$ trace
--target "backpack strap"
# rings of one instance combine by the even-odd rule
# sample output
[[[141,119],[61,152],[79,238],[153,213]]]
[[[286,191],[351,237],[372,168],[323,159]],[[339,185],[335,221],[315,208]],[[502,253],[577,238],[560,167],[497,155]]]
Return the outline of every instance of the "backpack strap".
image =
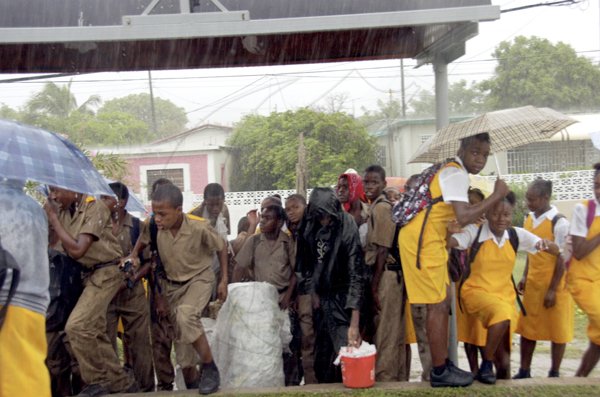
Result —
[[[554,233],[554,229],[556,225],[560,219],[564,218],[566,219],[565,215],[561,214],[562,213],[557,213],[552,219],[551,221],[553,233]]]
[[[592,224],[595,217],[596,207],[596,202],[594,199],[590,199],[589,201],[588,199],[588,209],[586,219],[586,224],[588,228],[589,229]]]
[[[464,312],[462,307],[461,290],[464,283],[470,274],[471,269],[471,265],[475,258],[481,246],[479,239],[483,225],[480,225],[477,232],[474,240],[470,248],[465,265],[465,270],[459,284],[458,295],[459,309],[460,307],[461,312]]]
[[[443,195],[433,198],[428,206],[426,207],[424,219],[421,228],[419,235],[418,242],[416,260],[416,266],[420,271],[421,267],[420,257],[425,226],[427,222],[430,213],[434,205],[442,201],[443,201]],[[436,174],[442,170],[446,165],[453,164],[459,165],[455,160],[450,158],[441,163],[439,167],[436,172]]]
[[[513,226],[507,229],[509,236],[509,240],[512,247],[516,255],[519,245],[519,240],[517,232]],[[518,291],[518,290],[513,276],[511,272],[511,281],[516,294],[516,299],[519,307],[524,316],[527,316],[526,310],[523,304]]]

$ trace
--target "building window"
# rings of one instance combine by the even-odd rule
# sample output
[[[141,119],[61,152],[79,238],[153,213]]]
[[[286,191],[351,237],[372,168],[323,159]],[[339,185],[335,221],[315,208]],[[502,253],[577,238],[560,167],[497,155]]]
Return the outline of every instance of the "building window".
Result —
[[[509,174],[516,173],[533,173],[567,171],[588,169],[590,165],[600,160],[600,153],[588,141],[580,140],[575,140],[571,141],[559,141],[539,142],[526,145],[507,151],[507,166]]]
[[[153,170],[151,169],[146,171],[146,178],[148,189],[148,200],[151,200],[151,188],[153,184],[157,179],[161,178],[165,178],[169,179],[172,183],[183,191],[185,190],[184,177],[184,172],[183,168],[174,168],[172,169],[159,169]]]
[[[379,166],[386,167],[387,165],[387,150],[386,146],[380,145],[379,144],[376,148],[375,159],[375,163],[381,165]]]

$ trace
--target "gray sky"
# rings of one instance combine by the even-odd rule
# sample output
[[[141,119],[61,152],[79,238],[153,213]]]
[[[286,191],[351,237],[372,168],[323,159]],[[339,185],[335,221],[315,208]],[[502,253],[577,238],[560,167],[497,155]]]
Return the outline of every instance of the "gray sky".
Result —
[[[335,94],[346,95],[345,110],[356,115],[362,114],[361,108],[376,110],[378,99],[387,100],[390,95],[400,98],[400,73],[399,60],[266,67],[165,71],[152,73],[155,96],[170,100],[187,111],[191,127],[207,122],[230,125],[249,113],[267,114],[273,111],[293,110],[303,106],[324,105],[327,97]],[[500,41],[510,40],[519,35],[544,37],[554,42],[562,41],[571,45],[581,55],[587,56],[596,63],[600,63],[600,13],[598,0],[588,0],[578,5],[565,7],[542,7],[502,14],[499,21],[479,23],[480,34],[467,42],[467,54],[448,66],[450,83],[457,80],[477,81],[491,77],[496,63],[491,58],[491,53]],[[81,103],[90,95],[98,93],[104,101],[133,93],[148,92],[147,72],[89,74],[75,77],[72,88]],[[433,72],[430,64],[415,70],[415,61],[407,58],[404,62],[406,96],[408,100],[422,89],[433,90]],[[42,88],[43,82],[3,84],[0,102],[15,108],[22,106],[31,95]],[[492,2],[504,9],[546,1],[542,0],[501,0]],[[15,75],[0,75],[0,79],[17,77]],[[52,80],[58,83],[69,81],[63,78]]]

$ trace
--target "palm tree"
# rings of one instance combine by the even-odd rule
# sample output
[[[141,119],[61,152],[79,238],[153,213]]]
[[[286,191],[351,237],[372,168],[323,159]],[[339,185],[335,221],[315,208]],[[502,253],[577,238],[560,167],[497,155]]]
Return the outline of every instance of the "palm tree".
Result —
[[[50,82],[46,83],[43,89],[29,100],[26,106],[28,112],[32,114],[48,116],[60,118],[67,118],[74,112],[93,114],[92,108],[99,105],[102,99],[97,95],[91,95],[83,104],[78,105],[75,97],[71,90],[72,80],[70,80],[68,84],[60,86]]]

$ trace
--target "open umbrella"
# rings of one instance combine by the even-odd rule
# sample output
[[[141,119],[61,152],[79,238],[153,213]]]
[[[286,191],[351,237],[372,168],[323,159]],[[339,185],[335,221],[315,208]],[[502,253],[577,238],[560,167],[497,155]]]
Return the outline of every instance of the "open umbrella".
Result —
[[[29,180],[78,192],[94,195],[115,195],[88,158],[71,142],[57,134],[42,129],[0,119],[0,178],[19,180],[25,181]]]
[[[128,186],[129,193],[129,197],[126,205],[125,210],[129,212],[135,212],[146,213],[147,210],[142,202],[135,195],[132,190]],[[105,182],[108,184],[116,182],[117,181],[104,177]]]
[[[505,151],[512,148],[531,143],[547,138],[578,121],[549,108],[536,108],[531,106],[489,112],[472,119],[452,124],[439,130],[435,135],[421,145],[417,151],[409,161],[409,163],[430,163],[437,162],[456,155],[461,139],[481,133],[486,132],[490,135],[492,143],[492,153]]]

